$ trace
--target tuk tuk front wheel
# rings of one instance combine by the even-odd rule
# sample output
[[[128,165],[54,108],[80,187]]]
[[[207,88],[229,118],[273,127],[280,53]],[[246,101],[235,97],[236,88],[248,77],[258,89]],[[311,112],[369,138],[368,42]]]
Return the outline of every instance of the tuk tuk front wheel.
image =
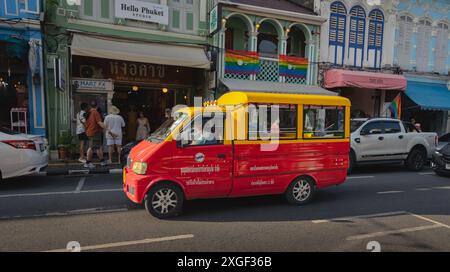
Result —
[[[184,196],[183,192],[180,187],[172,183],[167,182],[157,184],[150,189],[146,196],[144,200],[144,204],[147,211],[153,216],[157,218],[162,219],[178,216],[182,211],[184,203]]]

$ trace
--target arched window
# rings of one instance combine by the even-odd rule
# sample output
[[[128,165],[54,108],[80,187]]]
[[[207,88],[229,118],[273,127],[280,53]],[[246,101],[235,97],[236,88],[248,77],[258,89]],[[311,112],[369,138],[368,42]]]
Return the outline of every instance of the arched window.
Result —
[[[303,30],[296,26],[292,26],[290,30],[287,41],[287,55],[292,56],[305,58],[306,57],[306,39]]]
[[[401,15],[399,22],[398,37],[397,39],[398,43],[396,48],[398,59],[398,63],[400,67],[406,70],[410,70],[411,50],[412,46],[411,44],[411,40],[413,29],[413,18],[407,15]]]
[[[440,74],[448,74],[447,61],[448,63],[448,44],[449,30],[449,26],[447,23],[441,22],[437,25],[436,37],[437,41],[436,40],[435,60],[435,64],[434,71]]]
[[[369,23],[368,44],[368,59],[373,60],[373,68],[381,68],[382,58],[383,41],[384,31],[384,14],[379,10],[377,9],[370,12],[369,17],[370,19]]]
[[[330,9],[331,9],[330,20],[329,40],[330,60],[336,65],[343,65],[345,50],[346,21],[347,11],[343,3],[339,2],[335,2],[331,4]]]
[[[432,33],[432,22],[426,19],[420,19],[418,26],[418,32],[416,48],[416,67],[417,71],[421,72],[425,72],[430,71],[429,62],[430,58],[429,58],[431,47],[430,48]]]
[[[364,9],[360,6],[356,6],[351,9],[350,14],[350,19],[349,42],[349,57],[351,65],[358,67],[363,67],[364,51],[365,36],[366,18],[366,14]]]
[[[278,34],[276,27],[270,22],[265,21],[259,26],[258,33],[258,51],[262,57],[274,58],[278,58],[279,45]]]
[[[244,20],[238,16],[233,16],[228,19],[226,23],[225,42],[225,48],[228,50],[249,51],[249,31],[247,26]]]

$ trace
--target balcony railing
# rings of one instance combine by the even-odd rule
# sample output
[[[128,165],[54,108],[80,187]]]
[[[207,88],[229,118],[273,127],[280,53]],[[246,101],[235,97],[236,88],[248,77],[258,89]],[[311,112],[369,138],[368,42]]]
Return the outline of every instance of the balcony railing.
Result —
[[[279,64],[278,60],[274,59],[264,58],[260,58],[260,71],[256,76],[256,80],[261,81],[280,82],[281,80],[280,76],[279,75]]]

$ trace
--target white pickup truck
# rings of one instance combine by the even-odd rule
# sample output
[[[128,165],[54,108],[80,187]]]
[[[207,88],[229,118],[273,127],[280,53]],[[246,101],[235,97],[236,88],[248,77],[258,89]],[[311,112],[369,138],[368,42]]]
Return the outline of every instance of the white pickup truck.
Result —
[[[384,118],[374,118],[372,119],[355,119],[351,120],[351,144],[349,168],[349,173],[356,165],[404,162],[408,169],[414,171],[418,171],[422,170],[427,161],[435,151],[438,143],[438,135],[435,133],[427,133],[417,132],[413,125],[402,122],[396,119]]]

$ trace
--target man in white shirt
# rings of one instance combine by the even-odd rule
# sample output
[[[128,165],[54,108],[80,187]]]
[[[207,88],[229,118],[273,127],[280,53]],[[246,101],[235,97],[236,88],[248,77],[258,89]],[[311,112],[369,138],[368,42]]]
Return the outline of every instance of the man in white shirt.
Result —
[[[111,106],[110,114],[106,116],[104,122],[106,129],[106,139],[108,148],[109,158],[108,164],[112,164],[112,158],[114,151],[114,147],[118,148],[117,149],[118,156],[120,164],[120,157],[122,146],[122,128],[125,127],[125,122],[123,118],[119,115],[120,111],[116,106]]]
[[[76,133],[78,137],[80,148],[79,150],[80,154],[79,160],[82,164],[86,162],[85,151],[85,145],[88,140],[88,138],[86,134],[86,124],[87,114],[88,104],[86,103],[81,103],[81,108],[80,112],[77,113],[76,118]]]

